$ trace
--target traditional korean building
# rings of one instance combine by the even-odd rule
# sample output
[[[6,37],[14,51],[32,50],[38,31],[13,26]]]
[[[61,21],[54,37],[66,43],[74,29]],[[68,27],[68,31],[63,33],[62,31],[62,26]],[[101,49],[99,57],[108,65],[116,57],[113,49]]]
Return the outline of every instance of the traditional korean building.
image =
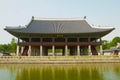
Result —
[[[97,28],[93,27],[87,22],[86,18],[82,19],[61,19],[54,19],[38,18],[32,17],[32,19],[28,25],[24,26],[19,26],[15,28],[11,27],[6,27],[5,30],[14,36],[18,38],[17,51],[16,50],[17,55],[28,56],[45,56],[52,55],[54,56],[59,55],[63,56],[72,55],[98,55],[98,51],[96,49],[97,46],[100,46],[100,51],[102,54],[102,42],[101,38],[115,29],[113,28]]]

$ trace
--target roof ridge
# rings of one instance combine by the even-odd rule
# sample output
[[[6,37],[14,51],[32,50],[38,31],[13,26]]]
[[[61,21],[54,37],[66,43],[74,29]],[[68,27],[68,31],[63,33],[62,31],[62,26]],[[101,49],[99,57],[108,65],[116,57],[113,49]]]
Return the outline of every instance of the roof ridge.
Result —
[[[57,21],[61,20],[59,21],[64,20],[69,20],[67,21],[76,20],[87,20],[83,18],[44,18],[40,17],[42,18],[38,17],[32,17],[32,20],[59,20]]]

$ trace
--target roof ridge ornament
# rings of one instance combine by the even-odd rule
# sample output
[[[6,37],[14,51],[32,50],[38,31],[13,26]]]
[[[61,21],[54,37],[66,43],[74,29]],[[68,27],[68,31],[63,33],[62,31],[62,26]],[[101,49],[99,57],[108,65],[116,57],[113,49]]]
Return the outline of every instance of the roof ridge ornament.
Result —
[[[32,16],[32,20],[34,20],[34,16]]]
[[[84,19],[87,19],[86,15],[85,17],[84,15]]]

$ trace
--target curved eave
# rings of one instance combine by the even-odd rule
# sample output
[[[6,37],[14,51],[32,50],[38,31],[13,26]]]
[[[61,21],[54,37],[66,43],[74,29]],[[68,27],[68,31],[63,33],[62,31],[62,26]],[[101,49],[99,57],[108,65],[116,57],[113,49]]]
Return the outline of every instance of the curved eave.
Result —
[[[91,36],[97,36],[102,37],[108,34],[116,28],[111,28],[109,29],[104,29],[97,32],[95,32],[87,33]]]
[[[24,36],[25,35],[29,36],[29,35],[36,35],[37,34],[37,35],[46,34],[46,35],[52,35],[52,34],[65,34],[65,35],[77,34],[83,36],[93,37],[93,36],[96,36],[97,37],[98,36],[98,37],[102,37],[111,32],[112,30],[114,30],[115,28],[110,28],[110,29],[103,29],[103,30],[100,29],[100,31],[97,31],[97,32],[85,32],[85,33],[28,33],[28,32],[23,32],[19,30],[22,30],[22,29],[7,29],[6,27],[5,30],[11,34],[17,37],[22,36],[23,35]],[[23,29],[24,29],[24,28]]]

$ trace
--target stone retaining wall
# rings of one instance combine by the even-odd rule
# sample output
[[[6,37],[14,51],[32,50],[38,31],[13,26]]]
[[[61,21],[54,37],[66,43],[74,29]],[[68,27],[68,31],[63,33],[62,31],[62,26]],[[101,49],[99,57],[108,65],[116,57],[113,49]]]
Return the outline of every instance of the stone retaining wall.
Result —
[[[120,56],[0,56],[0,63],[3,64],[73,64],[88,63],[120,63]]]

